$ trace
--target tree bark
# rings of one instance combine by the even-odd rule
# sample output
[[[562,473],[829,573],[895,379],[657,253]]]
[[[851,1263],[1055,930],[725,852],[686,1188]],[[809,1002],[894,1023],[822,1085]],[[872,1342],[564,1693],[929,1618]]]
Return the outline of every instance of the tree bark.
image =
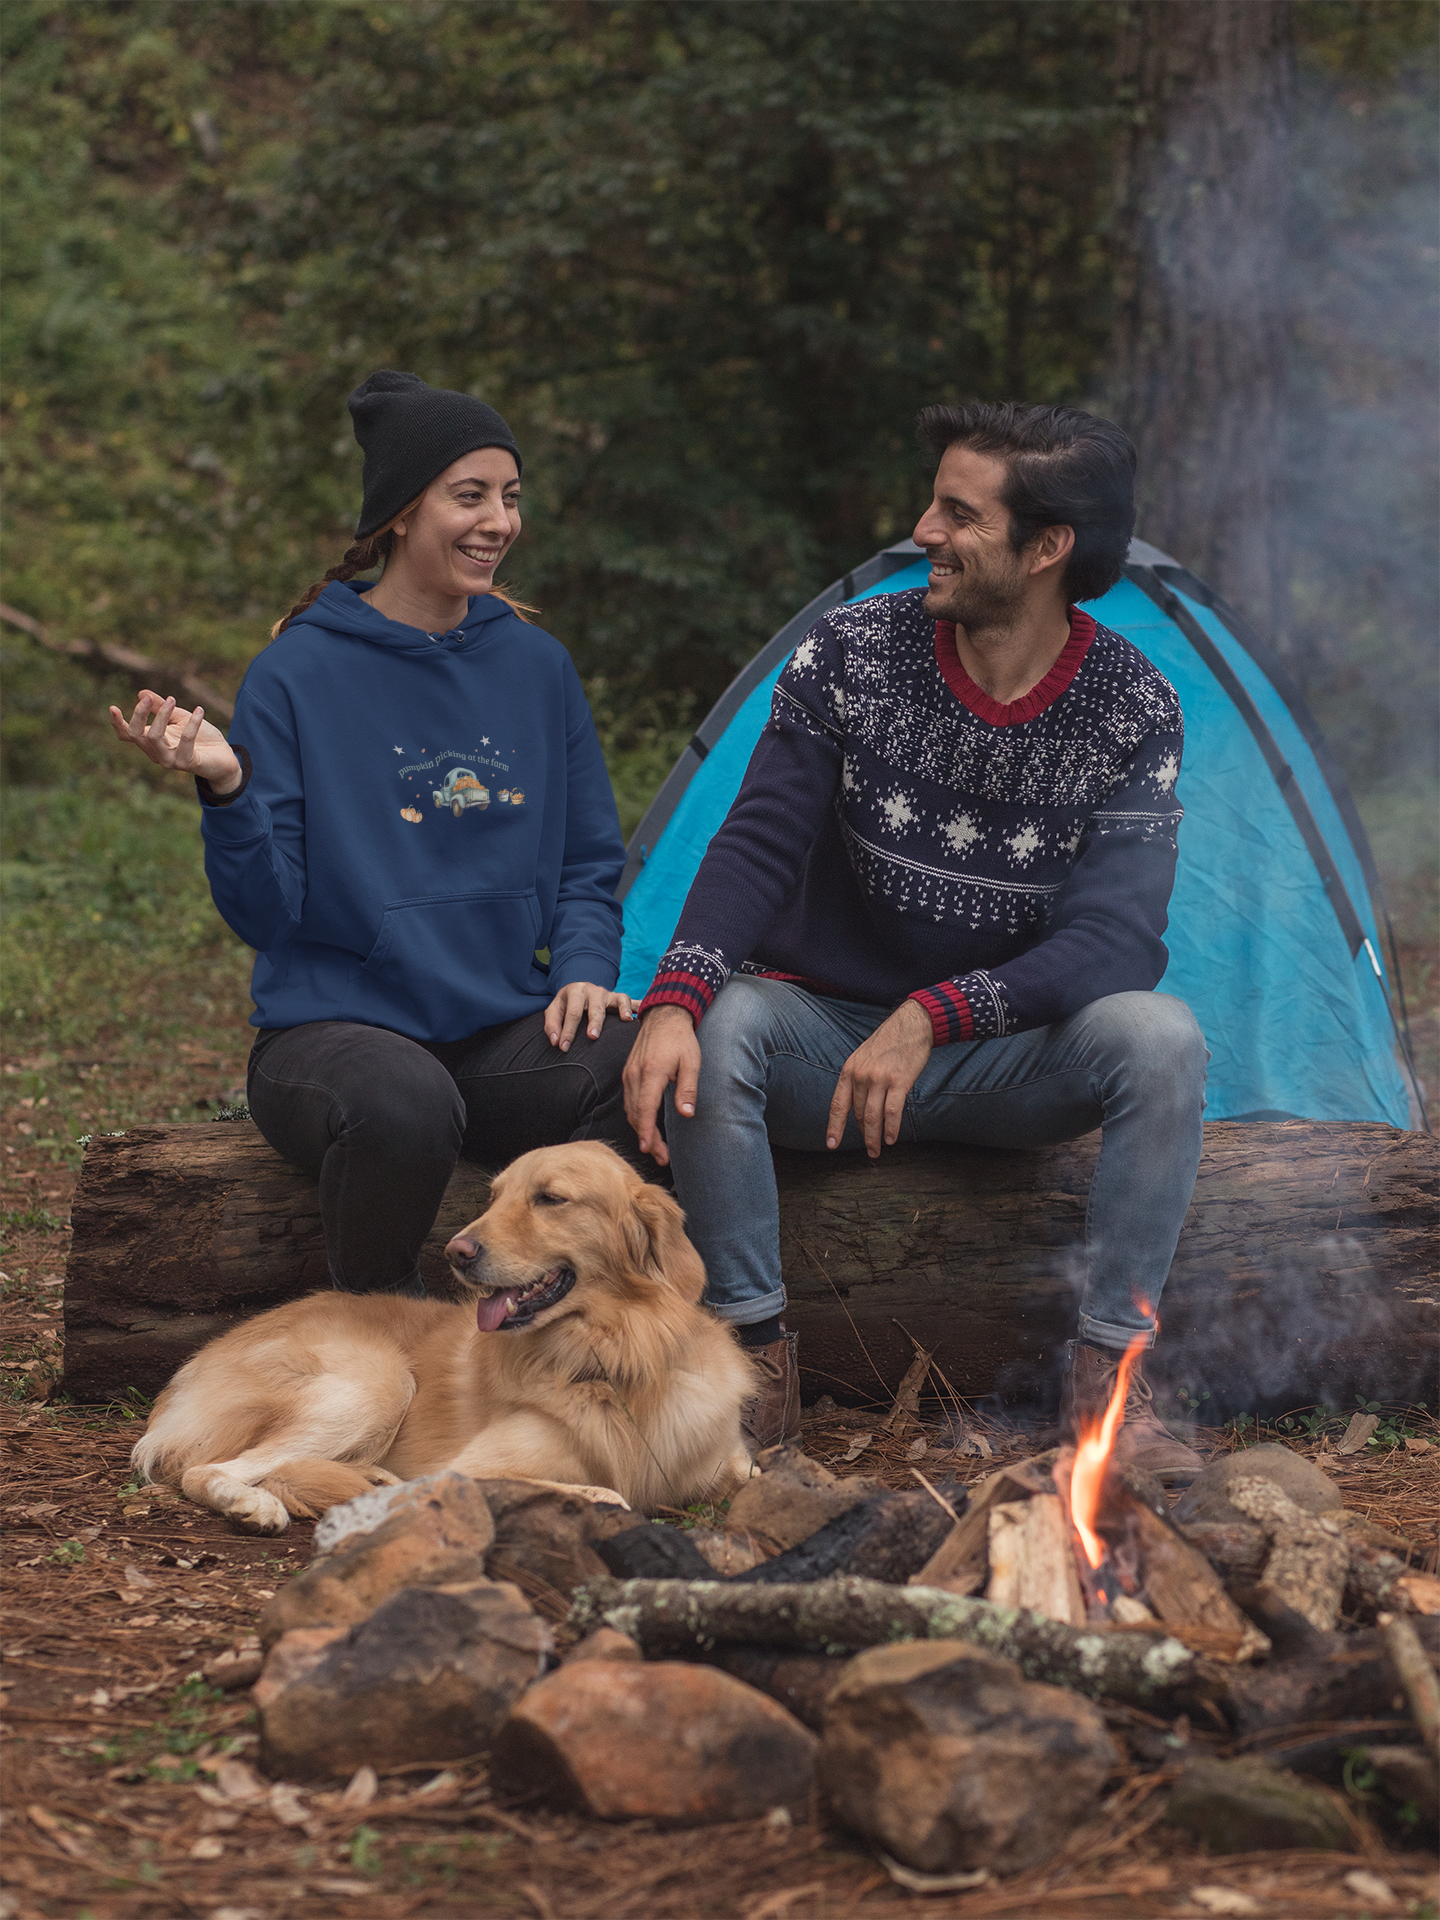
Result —
[[[759,1587],[720,1582],[593,1579],[578,1591],[570,1620],[584,1632],[608,1624],[636,1640],[647,1653],[697,1654],[719,1644],[818,1649],[828,1654],[917,1639],[954,1639],[977,1645],[1016,1661],[1027,1678],[1154,1710],[1178,1710],[1224,1694],[1227,1682],[1221,1669],[1164,1634],[1073,1627],[1040,1615],[934,1590],[842,1577],[813,1584]]]
[[[1231,600],[1262,633],[1283,647],[1288,620],[1288,569],[1284,498],[1284,423],[1289,331],[1286,265],[1293,51],[1291,0],[1209,0],[1206,5],[1140,0],[1123,11],[1119,94],[1129,122],[1121,141],[1116,215],[1117,309],[1106,388],[1107,407],[1134,438],[1139,454],[1139,535],[1167,550]]]
[[[1163,1331],[1148,1371],[1162,1386],[1209,1394],[1202,1417],[1366,1398],[1413,1401],[1432,1391],[1440,1316],[1435,1258],[1440,1143],[1378,1124],[1207,1124],[1199,1179],[1162,1304]],[[800,1330],[804,1397],[891,1398],[914,1356],[911,1333],[936,1355],[932,1389],[1045,1401],[1058,1348],[1073,1332],[1087,1193],[1099,1136],[1031,1153],[935,1146],[898,1149],[880,1159],[775,1152],[790,1324]],[[90,1142],[76,1195],[66,1291],[66,1389],[80,1399],[112,1399],[130,1385],[151,1394],[207,1339],[259,1311],[329,1284],[314,1180],[283,1164],[249,1122],[138,1128]],[[484,1208],[489,1183],[483,1168],[460,1164],[420,1260],[432,1291],[448,1289],[444,1241]]]

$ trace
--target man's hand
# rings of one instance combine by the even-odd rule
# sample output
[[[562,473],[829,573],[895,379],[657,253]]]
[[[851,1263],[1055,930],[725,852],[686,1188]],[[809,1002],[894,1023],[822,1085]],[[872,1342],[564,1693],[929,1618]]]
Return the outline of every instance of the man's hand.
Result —
[[[575,982],[561,988],[545,1013],[545,1031],[551,1045],[568,1052],[582,1019],[588,1020],[587,1033],[591,1041],[599,1037],[607,1013],[614,1010],[624,1022],[634,1018],[630,996],[586,982]]]
[[[682,1007],[665,1005],[652,1009],[644,1018],[623,1075],[626,1115],[637,1135],[640,1148],[662,1166],[669,1164],[669,1152],[657,1125],[657,1115],[667,1085],[676,1086],[676,1107],[686,1119],[694,1115],[702,1053],[691,1017]]]
[[[905,1000],[843,1064],[827,1122],[827,1148],[836,1149],[841,1143],[849,1110],[853,1110],[871,1159],[879,1156],[882,1142],[892,1147],[898,1139],[905,1099],[925,1066],[933,1046],[933,1029],[928,1015],[916,1000]]]
[[[120,741],[137,746],[155,765],[204,778],[218,797],[234,791],[241,783],[244,774],[238,759],[218,729],[204,719],[204,709],[198,706],[192,711],[179,708],[173,697],[163,698],[149,689],[142,690],[129,722],[118,707],[108,709],[113,731]]]

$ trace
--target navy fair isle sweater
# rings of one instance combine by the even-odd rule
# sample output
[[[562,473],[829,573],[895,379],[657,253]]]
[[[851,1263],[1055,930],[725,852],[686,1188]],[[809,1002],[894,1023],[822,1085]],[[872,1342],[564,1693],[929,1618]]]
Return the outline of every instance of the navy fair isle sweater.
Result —
[[[777,684],[771,711],[732,809],[709,845],[642,1010],[675,1003],[699,1021],[733,970],[789,979],[848,1000],[890,1007],[915,997],[930,1016],[936,1044],[990,1038],[1049,1025],[1114,992],[1153,989],[1168,965],[1163,938],[1176,863],[1182,716],[1175,690],[1129,642],[1072,608],[1069,640],[1052,669],[1025,697],[1005,707],[988,698],[960,665],[953,625],[925,616],[923,588],[855,602],[826,616],[800,644]]]

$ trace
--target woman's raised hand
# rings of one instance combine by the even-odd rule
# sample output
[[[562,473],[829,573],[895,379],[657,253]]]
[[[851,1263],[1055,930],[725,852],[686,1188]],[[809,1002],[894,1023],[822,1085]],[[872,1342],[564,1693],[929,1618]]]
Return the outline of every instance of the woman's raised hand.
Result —
[[[128,722],[119,708],[111,706],[108,714],[117,739],[137,746],[155,765],[204,778],[215,792],[222,796],[238,787],[244,774],[239,761],[220,731],[205,719],[202,706],[189,710],[177,707],[175,700],[146,689],[140,692],[135,710]]]
[[[614,1010],[625,1022],[634,1018],[630,996],[586,982],[577,982],[560,989],[545,1013],[545,1031],[551,1044],[567,1052],[582,1020],[586,1020],[588,1037],[593,1040],[599,1037],[606,1014]]]

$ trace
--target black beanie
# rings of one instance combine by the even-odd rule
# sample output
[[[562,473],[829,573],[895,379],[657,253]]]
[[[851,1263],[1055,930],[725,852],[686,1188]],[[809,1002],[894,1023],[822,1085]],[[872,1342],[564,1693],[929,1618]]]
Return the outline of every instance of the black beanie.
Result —
[[[384,369],[373,372],[347,399],[357,440],[364,453],[362,510],[355,537],[362,540],[385,526],[455,460],[478,448],[496,446],[511,452],[519,469],[522,461],[514,436],[500,414],[477,398],[457,391],[433,388],[414,374]]]

